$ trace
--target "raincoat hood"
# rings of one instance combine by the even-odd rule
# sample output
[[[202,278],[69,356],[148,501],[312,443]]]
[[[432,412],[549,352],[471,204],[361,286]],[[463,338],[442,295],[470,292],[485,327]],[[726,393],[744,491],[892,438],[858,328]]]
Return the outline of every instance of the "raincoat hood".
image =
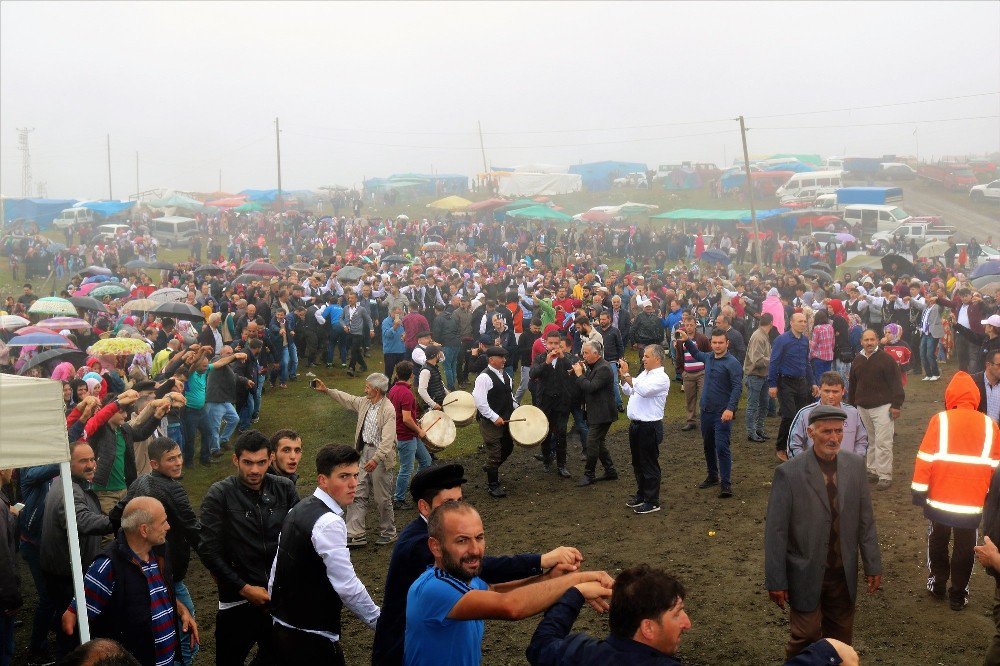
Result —
[[[948,384],[945,393],[945,400],[946,410],[961,409],[977,410],[980,402],[980,394],[975,382],[969,374],[963,371],[959,371]]]

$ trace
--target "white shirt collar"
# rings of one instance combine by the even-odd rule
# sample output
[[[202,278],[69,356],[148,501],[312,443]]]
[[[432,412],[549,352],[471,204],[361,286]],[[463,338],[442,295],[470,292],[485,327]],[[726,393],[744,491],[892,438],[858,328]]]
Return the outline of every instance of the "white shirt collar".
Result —
[[[318,487],[314,490],[313,495],[321,500],[328,507],[337,514],[341,516],[344,516],[344,511],[336,501],[327,493]]]

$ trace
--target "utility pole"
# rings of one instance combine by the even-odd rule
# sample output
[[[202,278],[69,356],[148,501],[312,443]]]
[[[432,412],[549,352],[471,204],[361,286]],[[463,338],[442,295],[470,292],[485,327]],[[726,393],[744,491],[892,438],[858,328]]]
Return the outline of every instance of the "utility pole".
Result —
[[[27,198],[32,196],[32,173],[30,152],[29,147],[28,136],[35,128],[18,128],[18,147],[21,153],[22,159],[22,180],[21,189],[23,198]]]
[[[763,269],[762,258],[762,252],[760,234],[755,209],[750,166],[746,136],[746,130],[744,118],[742,115],[738,118],[741,132],[746,178],[746,185],[749,196],[748,198],[750,206],[751,215],[751,219],[754,231],[754,243],[756,258],[756,262],[761,269]]]
[[[110,134],[108,134],[106,138],[107,140],[107,162],[108,174],[109,200],[113,200],[112,187],[111,157],[110,156]]]
[[[218,175],[219,179],[218,184],[218,192],[221,193],[222,191],[222,169],[219,169],[219,173]]]
[[[278,192],[277,199],[279,212],[283,209],[282,196],[281,169],[280,135],[279,119],[276,117],[275,121],[277,160],[277,176]]]
[[[487,164],[487,160],[484,145],[482,129],[481,125],[481,121],[477,121],[479,138],[481,149],[483,164],[483,170],[484,174],[488,174],[489,170]]]
[[[139,183],[139,153],[140,152],[136,151],[136,198],[138,202],[140,190]]]
[[[914,138],[915,142],[915,157],[919,162],[919,142],[918,127],[915,127],[913,133]]]

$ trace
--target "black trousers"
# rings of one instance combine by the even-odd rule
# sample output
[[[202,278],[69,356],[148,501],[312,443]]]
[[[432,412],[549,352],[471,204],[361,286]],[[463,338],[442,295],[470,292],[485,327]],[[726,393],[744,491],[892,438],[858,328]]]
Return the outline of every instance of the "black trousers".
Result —
[[[542,443],[541,447],[543,457],[550,462],[554,452],[556,460],[557,467],[564,467],[566,462],[567,432],[569,412],[548,412],[548,417],[550,429],[550,434]]]
[[[59,659],[65,656],[80,644],[79,629],[75,628],[72,636],[66,635],[61,628],[61,618],[75,594],[72,577],[52,574],[43,571],[46,589],[52,606],[55,610],[54,615],[54,629],[56,638],[55,655]]]
[[[334,642],[322,636],[312,633],[289,628],[275,622],[272,631],[272,641],[276,654],[281,655],[282,662],[288,664],[322,664],[326,666],[344,666],[345,661],[342,649],[339,642]]]
[[[615,473],[614,465],[606,445],[606,436],[611,426],[611,422],[598,424],[590,424],[586,441],[586,460],[584,472],[586,476],[594,477],[598,459],[601,463],[606,474]]]
[[[394,370],[398,363],[406,359],[405,353],[398,353],[390,352],[384,354],[385,374],[392,383]]]
[[[776,451],[787,451],[787,442],[791,424],[797,412],[812,401],[811,387],[805,377],[795,377],[779,375],[777,381],[778,412],[781,417],[778,433],[776,439]]]
[[[977,530],[973,528],[956,528],[940,523],[930,522],[928,526],[928,590],[944,589],[950,578],[951,584],[948,593],[952,600],[964,601],[968,595],[968,587],[974,565],[975,557],[974,549],[977,539]],[[953,541],[952,551],[949,558],[949,542]]]
[[[303,329],[297,337],[296,344],[299,354],[299,359],[303,367],[310,363],[316,363],[318,359],[320,350],[319,339],[319,335],[317,331],[312,329]]]
[[[267,609],[255,607],[248,602],[225,610],[218,610],[215,632],[216,644],[216,666],[243,666],[250,651],[256,643],[258,648],[257,655],[252,663],[256,666],[271,666],[280,663],[297,663],[278,657],[278,653],[274,650],[272,634],[272,619]]]
[[[508,425],[498,426],[494,423],[483,418],[479,418],[479,424],[481,433],[487,452],[488,483],[493,484],[498,483],[498,472],[499,468],[512,452],[514,446]]]
[[[361,370],[367,372],[368,368],[364,358],[362,345],[363,341],[363,335],[359,334],[349,334],[350,352],[351,354],[348,366],[353,372],[359,365]]]
[[[633,471],[636,479],[637,489],[636,495],[649,504],[660,505],[659,495],[661,480],[661,469],[659,463],[659,451],[663,436],[663,421],[633,421],[629,424],[629,441]]]

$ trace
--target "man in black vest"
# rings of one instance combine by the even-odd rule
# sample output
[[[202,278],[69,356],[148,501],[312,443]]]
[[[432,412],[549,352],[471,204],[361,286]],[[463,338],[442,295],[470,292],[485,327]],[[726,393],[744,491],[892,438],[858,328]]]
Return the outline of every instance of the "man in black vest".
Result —
[[[341,645],[341,610],[344,605],[373,630],[381,612],[354,571],[347,545],[347,530],[344,515],[345,507],[353,503],[358,483],[360,454],[348,445],[326,445],[317,453],[316,464],[318,486],[311,496],[300,502],[286,516],[281,532],[277,554],[268,585],[271,615],[273,619],[273,646],[283,662],[293,664],[317,663],[343,665],[345,661]]]
[[[477,377],[473,394],[475,404],[477,408],[477,418],[487,452],[488,462],[483,468],[487,475],[489,494],[495,498],[506,497],[506,492],[499,482],[499,467],[509,456],[513,449],[513,442],[507,421],[517,405],[513,397],[511,378],[504,372],[507,352],[503,347],[494,346],[487,349],[486,353],[488,360],[487,368]]]

